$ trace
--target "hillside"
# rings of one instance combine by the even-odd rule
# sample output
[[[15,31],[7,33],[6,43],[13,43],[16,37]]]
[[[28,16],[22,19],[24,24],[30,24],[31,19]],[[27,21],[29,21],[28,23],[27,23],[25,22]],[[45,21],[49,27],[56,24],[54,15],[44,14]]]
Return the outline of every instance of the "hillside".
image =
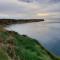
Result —
[[[7,31],[3,29],[0,29],[0,60],[60,60],[60,59],[58,59],[45,49],[41,44],[37,42],[37,40],[31,38],[25,35],[20,35],[17,33],[13,31]]]

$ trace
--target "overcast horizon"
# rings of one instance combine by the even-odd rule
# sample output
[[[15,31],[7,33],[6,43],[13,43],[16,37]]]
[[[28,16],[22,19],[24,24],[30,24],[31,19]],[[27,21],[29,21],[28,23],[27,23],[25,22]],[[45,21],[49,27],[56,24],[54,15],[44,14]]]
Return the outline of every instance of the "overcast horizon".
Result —
[[[33,19],[37,18],[39,19],[40,18],[60,18],[60,7],[59,9],[60,4],[60,0],[0,0],[0,18],[19,18],[17,19],[22,18],[33,18],[31,19],[35,18]]]

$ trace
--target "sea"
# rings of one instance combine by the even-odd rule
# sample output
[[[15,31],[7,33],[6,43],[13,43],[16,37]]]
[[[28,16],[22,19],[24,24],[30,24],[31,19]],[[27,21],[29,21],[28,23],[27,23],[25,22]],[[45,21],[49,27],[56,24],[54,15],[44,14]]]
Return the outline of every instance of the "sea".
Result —
[[[18,24],[7,25],[5,28],[5,29],[18,32],[18,33],[22,35],[26,35],[34,39],[35,39],[41,44],[49,51],[56,55],[56,56],[60,56],[60,20],[58,19],[54,20],[48,20],[40,22],[34,22],[30,23]]]

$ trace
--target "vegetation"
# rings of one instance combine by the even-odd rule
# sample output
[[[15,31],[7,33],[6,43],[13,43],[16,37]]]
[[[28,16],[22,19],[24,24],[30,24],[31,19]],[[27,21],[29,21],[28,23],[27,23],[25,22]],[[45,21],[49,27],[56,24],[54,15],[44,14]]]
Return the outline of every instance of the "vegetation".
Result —
[[[49,52],[39,43],[34,39],[31,38],[25,35],[20,35],[17,33],[13,31],[7,31],[2,29],[2,32],[0,29],[0,60],[60,60],[60,59],[59,59],[54,56]]]

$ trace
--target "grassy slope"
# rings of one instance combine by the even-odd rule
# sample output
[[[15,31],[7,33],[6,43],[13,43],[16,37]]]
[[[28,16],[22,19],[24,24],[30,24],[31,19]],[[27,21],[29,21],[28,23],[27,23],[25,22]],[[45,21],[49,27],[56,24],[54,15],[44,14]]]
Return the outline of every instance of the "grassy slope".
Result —
[[[1,49],[0,50],[0,60],[9,60],[9,59],[6,53]]]
[[[17,60],[58,60],[56,57],[51,54],[45,49],[43,48],[45,47],[43,47],[34,39],[28,37],[24,35],[20,35],[15,32],[11,32],[10,30],[10,32],[6,31],[2,30],[4,31],[0,31],[0,42],[2,39],[2,43],[1,41],[0,43],[4,45],[1,47],[0,48],[1,48],[0,51],[0,60],[8,60],[9,57],[9,60],[14,60],[12,59]],[[6,52],[6,56],[5,54]],[[1,49],[2,49],[2,50],[1,51]],[[3,50],[5,51],[2,51]],[[4,52],[5,52],[5,53],[4,54]],[[5,56],[4,57],[4,55],[5,55]],[[59,58],[59,60],[60,60],[60,59]]]

